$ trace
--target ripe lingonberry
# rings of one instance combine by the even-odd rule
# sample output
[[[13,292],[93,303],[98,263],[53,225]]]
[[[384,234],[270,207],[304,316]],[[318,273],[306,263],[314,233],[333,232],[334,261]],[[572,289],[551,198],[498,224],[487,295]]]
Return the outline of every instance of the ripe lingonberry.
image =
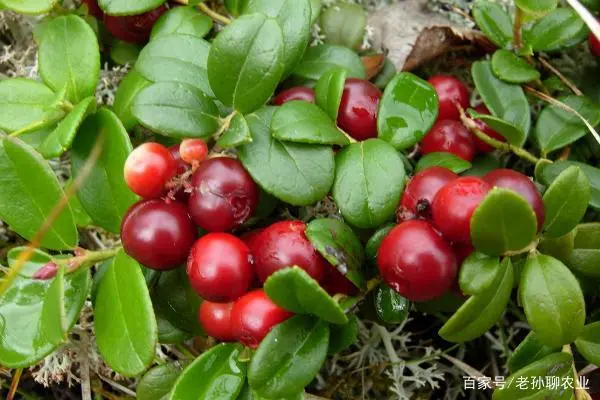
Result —
[[[377,262],[381,275],[386,283],[401,295],[412,301],[426,301],[442,296],[452,285],[457,275],[457,262],[451,247],[432,227],[428,222],[421,220],[413,220],[401,223],[392,229],[388,235],[384,238],[378,251]]]
[[[483,132],[488,136],[492,138],[502,142],[506,142],[506,139],[500,134],[489,126],[488,124],[481,120],[474,120],[479,129]],[[478,136],[473,135],[473,140],[476,148],[479,153],[487,153],[491,152],[495,150],[494,148],[477,137]],[[474,108],[477,112],[481,114],[485,114],[489,115],[490,113],[485,105],[482,104]]]
[[[321,285],[330,295],[342,294],[352,296],[358,294],[358,288],[347,278],[334,267],[329,269],[328,273]]]
[[[179,150],[182,160],[189,164],[200,163],[204,161],[208,155],[208,148],[207,143],[200,139],[184,139],[181,144]]]
[[[545,213],[543,200],[534,183],[530,178],[516,171],[508,169],[498,169],[489,173],[483,177],[483,180],[493,187],[497,187],[510,189],[516,192],[524,198],[530,204],[536,215],[538,226],[538,231],[543,226],[545,218]]]
[[[433,199],[439,190],[448,183],[458,178],[458,175],[445,168],[436,166],[425,169],[417,173],[410,181],[407,185],[401,200],[401,207],[415,216],[426,217],[430,217],[431,211],[431,206]]]
[[[200,227],[208,231],[228,231],[238,227],[247,221],[255,211],[259,201],[260,190],[239,161],[226,157],[219,157],[210,159],[202,163],[191,179],[192,191],[188,204],[192,218]]]
[[[460,177],[440,189],[434,198],[432,205],[432,211],[434,224],[439,231],[443,234],[446,239],[455,242],[470,243],[470,222],[474,211],[492,188],[489,184],[480,178],[476,177]]]
[[[278,94],[273,101],[274,105],[280,106],[290,101],[297,100],[302,100],[307,102],[314,103],[315,101],[315,92],[310,88],[302,86],[298,86],[283,91]]]
[[[251,249],[258,277],[263,282],[272,274],[281,269],[293,266],[297,266],[303,269],[314,279],[320,282],[324,279],[330,266],[327,262],[316,250],[305,234],[306,224],[300,221],[281,221],[268,226],[251,244]]]
[[[590,31],[588,38],[588,40],[589,48],[592,54],[597,57],[600,57],[600,39],[591,32]]]
[[[439,107],[438,120],[447,119],[459,120],[460,115],[457,104],[461,106],[464,109],[468,108],[469,104],[469,90],[457,77],[446,75],[437,75],[430,78],[428,81],[435,89],[437,93],[439,101]]]
[[[216,303],[204,300],[201,305],[198,311],[198,319],[206,334],[220,341],[227,342],[231,342],[237,339],[233,334],[231,320],[231,314],[233,303]]]
[[[157,197],[164,193],[166,183],[177,174],[177,165],[170,152],[167,148],[160,144],[156,143],[144,143],[132,151],[127,158],[124,167],[124,178],[126,183],[131,190],[142,197],[147,198]]]
[[[231,314],[232,331],[235,337],[243,344],[251,348],[256,348],[273,327],[286,320],[294,314],[279,307],[269,299],[263,290],[259,289],[250,292],[242,296],[234,303]]]
[[[168,203],[159,199],[141,201],[132,206],[124,216],[121,228],[121,239],[124,251],[143,265],[150,268],[160,270],[172,269],[184,263],[195,240],[196,230],[184,205],[178,202],[172,202]]]
[[[83,4],[84,2],[88,7],[89,14],[100,20],[104,18],[104,13],[97,3],[97,0],[83,0]]]
[[[240,239],[230,234],[217,232],[207,234],[196,241],[192,247],[187,264],[187,272],[191,286],[201,297],[213,302],[229,302],[237,299],[247,291],[253,279],[253,271],[250,252],[246,244]]]
[[[123,41],[138,44],[142,44],[148,41],[153,25],[163,13],[167,11],[167,9],[164,5],[142,14],[129,16],[115,16],[105,15],[103,20],[108,31],[117,38]]]
[[[190,169],[191,167],[189,164],[182,160],[180,152],[180,144],[176,144],[168,148],[171,155],[175,161],[177,166],[177,174],[179,175],[184,173]]]
[[[420,143],[421,151],[425,154],[436,152],[446,152],[451,153],[469,162],[473,160],[475,153],[475,147],[472,135],[466,127],[457,121],[448,119],[444,120],[438,119],[429,132],[425,136]]]
[[[339,127],[356,140],[361,141],[377,137],[377,115],[379,103],[382,95],[381,91],[369,81],[355,78],[348,78],[345,83],[337,120]]]

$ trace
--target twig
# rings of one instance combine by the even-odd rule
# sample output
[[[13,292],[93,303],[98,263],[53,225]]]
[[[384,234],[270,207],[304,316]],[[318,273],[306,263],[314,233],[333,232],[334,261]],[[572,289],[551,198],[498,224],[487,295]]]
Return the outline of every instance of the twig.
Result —
[[[581,369],[578,373],[579,376],[581,376],[589,374],[599,369],[600,367],[596,365],[592,364],[588,364],[587,366]]]
[[[20,369],[16,369],[11,382],[10,388],[8,393],[7,400],[13,400],[18,388],[20,380],[23,370],[22,368],[18,368]]]
[[[237,111],[235,110],[232,112],[224,118],[223,118],[219,120],[220,124],[220,126],[213,136],[215,140],[219,139],[226,130],[228,130],[231,124],[232,119],[237,115]]]
[[[542,65],[556,75],[574,94],[578,96],[582,96],[583,94],[580,89],[577,88],[575,84],[566,77],[555,67],[546,59],[540,56],[538,59]]]
[[[458,359],[453,357],[446,354],[441,354],[441,356],[449,361],[454,365],[466,373],[471,377],[480,378],[485,378],[486,376],[481,372],[473,367]]]
[[[92,400],[91,388],[90,375],[90,368],[88,354],[89,341],[88,332],[83,328],[80,333],[80,357],[79,361],[80,365],[81,390],[82,400]],[[81,318],[84,318],[82,314]]]
[[[513,40],[514,46],[517,51],[521,49],[522,45],[522,37],[521,32],[522,26],[523,12],[517,5],[515,12],[515,17],[513,27]]]
[[[587,392],[586,390],[582,388],[579,380],[579,376],[577,371],[573,359],[572,367],[572,371],[574,375],[575,391],[575,400],[591,400],[591,396]],[[562,351],[567,353],[573,355],[571,347],[569,344],[563,346]]]
[[[211,9],[205,4],[202,2],[195,6],[201,11],[210,17],[215,21],[225,25],[231,24],[232,20],[216,12]],[[175,0],[177,3],[186,5],[189,4],[189,0]]]
[[[120,391],[125,394],[129,396],[136,397],[136,393],[132,390],[106,377],[99,375],[98,376],[99,378],[111,386],[115,389]]]

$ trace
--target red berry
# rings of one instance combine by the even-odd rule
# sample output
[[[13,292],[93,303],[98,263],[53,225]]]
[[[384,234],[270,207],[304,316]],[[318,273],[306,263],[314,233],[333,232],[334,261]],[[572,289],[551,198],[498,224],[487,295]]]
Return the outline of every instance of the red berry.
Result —
[[[469,107],[470,100],[468,88],[455,76],[443,75],[437,75],[430,78],[428,81],[435,89],[437,93],[439,101],[439,107],[438,120],[447,119],[460,120],[460,114],[456,104],[458,104],[464,109]]]
[[[233,303],[216,303],[204,300],[201,305],[198,312],[198,319],[206,334],[220,341],[227,342],[231,342],[237,340],[232,331],[231,314]]]
[[[162,6],[142,14],[129,16],[115,16],[105,15],[103,20],[108,31],[117,38],[124,41],[132,43],[142,44],[148,41],[153,25],[162,14],[168,10],[163,4]]]
[[[250,249],[251,251],[253,247],[255,242],[259,236],[264,230],[264,228],[258,228],[247,232],[246,232],[240,236],[240,239],[246,243]]]
[[[443,234],[446,239],[455,242],[470,243],[470,221],[473,213],[491,189],[490,185],[480,178],[476,177],[460,177],[440,189],[434,198],[432,206],[433,221],[438,230]]]
[[[258,187],[239,161],[226,157],[219,157],[210,159],[202,163],[192,178],[192,193],[188,204],[192,218],[199,226],[208,231],[228,231],[238,227],[247,221],[255,211],[259,201],[260,192]]]
[[[171,155],[175,161],[177,166],[177,174],[180,175],[184,173],[190,169],[191,167],[189,164],[182,160],[180,152],[180,144],[176,144],[168,148]]]
[[[475,251],[474,247],[469,243],[455,243],[451,245],[453,246],[452,247],[459,266],[463,263],[465,259]]]
[[[305,234],[306,224],[300,221],[281,221],[268,226],[251,245],[251,249],[258,277],[263,283],[272,274],[281,269],[293,266],[297,266],[305,270],[311,277],[319,282],[323,281],[330,266],[327,262],[316,250]]]
[[[182,160],[189,164],[200,163],[206,159],[208,155],[208,148],[207,143],[200,139],[187,139],[182,141],[179,150]]]
[[[428,222],[421,220],[412,220],[400,224],[393,228],[383,240],[378,252],[377,263],[381,274],[385,282],[401,295],[412,301],[426,301],[442,296],[452,285],[457,275],[457,262],[451,247],[432,227]]]
[[[251,348],[256,348],[273,327],[290,318],[294,314],[278,306],[270,300],[262,289],[258,289],[250,292],[242,296],[235,302],[231,313],[232,329],[234,336],[243,344]]]
[[[352,137],[357,140],[361,141],[377,137],[377,115],[379,103],[382,93],[377,87],[370,82],[366,80],[354,78],[348,78],[345,83],[340,105],[338,117],[337,121],[339,126]]]
[[[159,270],[172,269],[184,263],[194,242],[196,235],[196,229],[189,216],[187,209],[183,204],[176,202],[168,203],[159,199],[139,201],[129,209],[123,220],[121,228],[121,240],[126,253],[147,267]]]
[[[417,173],[410,181],[407,185],[401,200],[401,206],[406,210],[416,216],[427,217],[431,214],[431,206],[433,199],[439,190],[448,183],[458,178],[458,175],[447,169],[442,167],[431,167]]]
[[[203,298],[213,302],[229,302],[238,298],[246,292],[252,283],[253,275],[250,252],[246,244],[233,235],[225,233],[209,233],[196,241],[191,250],[187,264],[187,272],[191,286]]]
[[[278,94],[273,101],[274,105],[280,106],[290,101],[297,100],[302,100],[307,102],[314,103],[315,101],[315,95],[314,91],[310,88],[301,86],[297,86],[283,91]]]
[[[331,295],[342,294],[352,296],[358,294],[358,288],[347,278],[334,267],[329,269],[327,276],[321,286]]]
[[[506,139],[500,134],[496,131],[491,128],[488,124],[481,120],[474,120],[479,129],[492,138],[502,142],[506,142]],[[494,151],[495,149],[481,140],[477,136],[473,135],[473,139],[476,149],[480,153],[488,153]],[[482,104],[474,108],[477,112],[481,114],[485,114],[489,115],[490,113],[486,106]]]
[[[468,129],[459,122],[454,120],[442,120],[438,119],[434,125],[421,141],[421,149],[423,154],[427,154],[437,152],[446,152],[451,153],[470,162],[473,160],[475,153],[475,147],[472,136]]]
[[[97,3],[97,0],[83,0],[83,3],[87,4],[89,13],[91,15],[98,19],[102,19],[104,17],[104,13]]]
[[[124,178],[126,183],[131,190],[142,197],[147,198],[158,197],[164,193],[166,183],[177,174],[177,165],[170,152],[167,148],[157,143],[144,143],[132,151],[129,155],[124,166]]]
[[[513,190],[523,197],[531,206],[535,212],[537,218],[538,230],[543,226],[545,218],[545,213],[543,200],[534,183],[530,178],[518,172],[508,169],[498,169],[489,173],[483,177],[483,180],[493,187],[499,187]]]
[[[590,50],[593,55],[597,57],[600,57],[600,39],[591,32],[590,31],[588,38],[588,42]]]

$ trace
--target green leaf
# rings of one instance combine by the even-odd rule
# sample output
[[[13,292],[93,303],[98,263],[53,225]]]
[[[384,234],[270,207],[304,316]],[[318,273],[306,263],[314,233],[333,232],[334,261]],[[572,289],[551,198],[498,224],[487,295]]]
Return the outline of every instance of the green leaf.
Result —
[[[311,6],[311,26],[315,24],[321,13],[323,6],[322,0],[310,0]],[[586,0],[589,1],[591,0]]]
[[[596,11],[600,10],[600,0],[580,0],[581,3],[591,11]]]
[[[600,278],[600,249],[574,249],[573,251],[565,261],[569,268],[577,273],[587,277],[596,278]]]
[[[76,137],[73,143],[71,154],[72,160],[72,176],[76,177],[90,154],[99,136],[103,134],[103,143],[101,156],[84,182],[77,192],[78,198],[87,213],[92,219],[96,225],[115,233],[119,232],[122,217],[133,203],[137,200],[137,196],[131,192],[124,181],[123,172],[125,161],[132,148],[129,137],[119,120],[112,112],[106,109],[100,109],[96,114],[87,118],[80,128],[81,134]]]
[[[138,15],[154,9],[165,3],[165,0],[98,0],[98,4],[105,13],[109,15],[119,16],[126,15]]]
[[[386,57],[383,68],[379,74],[375,78],[373,81],[374,84],[381,89],[385,89],[387,86],[396,75],[397,73],[396,67],[390,59]]]
[[[246,373],[246,364],[239,360],[241,346],[223,343],[216,346],[204,353],[185,369],[175,384],[170,400],[235,400],[241,391],[244,384]]]
[[[438,116],[438,98],[434,88],[427,82],[408,72],[401,72],[387,86],[380,103],[377,121],[379,137],[398,149],[406,149],[419,142],[432,127]]]
[[[121,81],[117,89],[113,106],[113,110],[120,120],[126,130],[132,130],[138,123],[138,121],[133,114],[132,109],[132,105],[135,98],[139,92],[151,84],[150,82],[134,69],[131,69]]]
[[[600,223],[596,222],[594,223],[586,223],[578,225],[575,232],[574,244],[575,248],[580,249],[600,249]]]
[[[558,0],[515,0],[515,4],[520,8],[525,11],[529,13],[536,14],[540,14],[549,12],[556,8],[558,4]]]
[[[325,44],[320,46],[309,47],[306,51],[302,60],[299,65],[295,68],[293,74],[301,78],[316,80],[320,79],[322,75],[334,68],[342,68],[346,69],[348,73],[348,77],[360,78],[364,79],[366,77],[365,68],[359,56],[353,51],[345,47]]]
[[[535,332],[531,331],[515,349],[510,356],[507,361],[509,371],[514,372],[521,369],[534,362],[560,350],[560,347],[553,348],[543,345],[539,340]]]
[[[581,289],[576,278],[564,264],[558,260],[549,256],[538,254],[529,256],[522,274],[519,289],[519,295],[529,324],[542,343],[551,347],[556,347],[573,342],[585,324],[585,303]]]
[[[348,323],[341,325],[335,325],[337,324],[330,325],[330,330],[328,351],[328,355],[333,355],[343,351],[356,342],[359,332],[358,319],[356,315],[350,314]]]
[[[415,173],[428,168],[436,166],[446,168],[458,174],[463,172],[471,168],[471,163],[451,153],[445,152],[435,152],[427,154],[420,158],[415,167]]]
[[[285,65],[285,76],[289,75],[295,67],[300,61],[308,45],[311,36],[310,32],[311,26],[311,7],[310,0],[249,0],[244,13],[263,13],[268,17],[275,19],[279,25],[281,29],[283,41],[283,53],[281,62]]]
[[[195,37],[201,38],[207,35],[213,27],[213,22],[211,18],[191,7],[175,7],[163,14],[156,22],[153,26],[150,37],[151,42],[161,36],[172,34],[196,36]]]
[[[94,96],[99,78],[100,66],[100,57],[98,41],[92,28],[80,17],[73,15],[67,15],[58,17],[50,21],[45,28],[39,48],[38,57],[39,71],[42,78],[49,87],[57,91],[66,86],[67,90],[67,99],[77,103],[90,96]]]
[[[465,259],[460,269],[459,276],[459,283],[461,291],[465,294],[470,295],[475,295],[483,293],[491,287],[500,271],[500,259],[497,257],[490,257],[482,253],[475,251]]]
[[[271,124],[272,134],[275,139],[293,142],[318,144],[341,145],[345,145],[349,143],[348,138],[338,129],[336,125],[324,111],[316,105],[305,101],[297,100],[288,102],[279,107],[273,116]]]
[[[537,232],[537,219],[535,213],[527,201],[520,195],[509,189],[495,187],[489,192],[473,214],[471,221],[471,237],[473,245],[477,250],[492,256],[498,256],[506,252],[524,249],[534,240]]]
[[[172,364],[164,364],[153,368],[143,375],[138,384],[136,390],[136,398],[139,400],[168,400],[173,387],[176,381],[182,372],[181,369]]]
[[[58,289],[57,280],[33,280],[19,274],[11,285],[0,299],[0,330],[2,334],[0,340],[0,363],[9,368],[24,368],[35,364],[52,352],[58,346],[58,337],[50,338],[49,333],[53,331],[57,333],[59,328],[63,329],[61,338],[78,321],[80,312],[87,297],[91,283],[89,270],[85,268],[64,276],[63,288],[64,298],[60,300],[56,298],[48,300],[49,293],[54,282],[54,290]],[[35,271],[52,260],[51,256],[38,250],[34,255],[35,259],[28,262],[25,266],[28,275],[33,275]],[[57,326],[60,322],[55,319],[47,320],[49,316],[61,310],[50,311],[50,302],[56,304],[57,300],[64,302],[64,323]],[[19,248],[11,250],[8,258],[9,266],[13,266],[19,255],[26,248]],[[42,317],[45,309],[46,316]]]
[[[110,57],[116,64],[121,65],[133,65],[137,60],[142,49],[141,45],[130,43],[119,40],[113,40],[110,46]]]
[[[571,166],[562,172],[553,182],[544,194],[543,198],[546,217],[545,218],[544,228],[545,234],[551,237],[558,237],[566,234],[575,228],[583,217],[587,209],[591,197],[590,182],[588,178],[582,170],[575,166]]]
[[[589,31],[585,23],[573,9],[569,8],[558,8],[539,19],[530,27],[523,32],[523,40],[526,45],[531,47],[533,51],[541,51],[550,52],[562,50],[573,46],[581,42],[587,38]]]
[[[589,203],[592,208],[600,209],[600,169],[582,163],[570,161],[561,161],[559,160],[544,166],[536,175],[540,181],[546,185],[550,185],[563,171],[572,166],[578,166],[586,175],[590,181],[591,197]]]
[[[100,281],[94,306],[94,316],[96,340],[103,359],[113,370],[124,376],[132,377],[138,375],[151,365],[155,355],[155,349],[157,342],[157,327],[149,292],[140,267],[138,263],[123,252],[119,251]]]
[[[96,112],[96,97],[88,97],[76,105],[72,110],[57,126],[46,138],[38,148],[37,150],[47,159],[59,157],[65,152],[69,150],[81,124],[87,116]]]
[[[0,190],[0,219],[9,225],[11,229],[28,240],[32,239],[51,214],[54,208],[63,198],[64,193],[55,174],[46,162],[39,154],[19,140],[6,136],[0,139],[0,177],[2,190]],[[41,246],[52,250],[68,250],[74,248],[78,242],[78,234],[70,208],[66,207],[57,217],[41,240]]]
[[[542,253],[558,259],[568,265],[568,261],[574,249],[574,233],[571,231],[565,235],[554,238],[543,235],[540,239],[540,241],[537,247],[538,251]]]
[[[54,8],[58,1],[59,0],[2,0],[0,3],[0,8],[7,8],[18,13],[25,14],[42,14],[46,13],[50,11]]]
[[[540,74],[534,66],[530,64],[524,59],[518,56],[510,50],[500,49],[495,52],[492,58],[492,69],[497,78],[510,83],[525,83],[541,79],[540,78]]]
[[[40,319],[40,335],[52,345],[57,345],[67,340],[67,328],[65,319],[64,296],[64,267],[59,267],[56,275],[47,290],[42,308]]]
[[[479,113],[472,109],[467,110],[472,118],[480,120],[484,122],[494,130],[505,138],[508,143],[518,147],[523,147],[527,139],[527,134],[519,127],[498,117],[492,115]]]
[[[391,223],[385,225],[380,228],[370,237],[365,246],[365,252],[367,260],[373,265],[376,265],[376,262],[378,250],[382,241],[389,232],[394,228],[395,224]]]
[[[476,156],[472,163],[472,167],[461,175],[466,176],[475,176],[482,177],[490,172],[494,170],[502,167],[498,158],[491,154],[485,154]]]
[[[285,65],[284,40],[282,34],[282,29],[276,20],[261,13],[254,13],[242,16],[236,19],[219,33],[213,43],[208,58],[208,74],[210,85],[217,98],[227,106],[231,106],[243,114],[249,113],[261,107],[272,95],[284,72]]]
[[[399,155],[393,147],[380,139],[370,139],[365,141],[349,145],[336,155],[336,168],[335,179],[332,191],[333,198],[345,219],[351,224],[360,228],[372,228],[377,227],[393,217],[404,187],[405,172],[403,163]]]
[[[475,85],[485,104],[494,116],[498,117],[512,124],[517,127],[527,135],[531,126],[531,115],[528,101],[523,90],[519,85],[511,84],[501,81],[493,74],[490,61],[478,61],[472,64],[472,74]]]
[[[78,227],[87,227],[92,224],[92,220],[83,208],[77,196],[72,196],[69,200],[69,206],[71,209],[75,222]],[[72,184],[72,180],[70,178],[63,187],[65,193]]]
[[[141,52],[135,65],[135,69],[146,79],[153,82],[172,82],[185,83],[195,87],[209,96],[213,96],[208,80],[207,67],[208,56],[211,46],[208,42],[201,38],[183,34],[171,34],[160,36],[150,42]]]
[[[308,223],[306,231],[306,235],[320,254],[332,265],[336,268],[359,288],[363,286],[363,279],[360,271],[364,260],[364,252],[360,240],[349,226],[342,221],[330,218],[315,219]]]
[[[560,108],[554,105],[549,105],[543,109],[539,116],[537,124],[534,131],[536,138],[542,151],[548,153],[562,148],[574,142],[587,134],[589,130],[582,120],[573,113]],[[582,96],[568,96],[557,99],[572,108],[584,117],[593,127],[600,123],[600,105],[591,101],[587,98]]]
[[[337,120],[338,112],[342,97],[347,74],[347,70],[343,68],[333,68],[322,75],[315,85],[315,101],[317,105],[327,112],[330,118],[335,121]]]
[[[271,300],[281,307],[297,314],[301,314],[314,315],[328,322],[338,324],[344,324],[349,321],[343,310],[335,300],[329,296],[325,290],[306,272],[297,266],[294,266],[289,268],[285,268],[274,273],[268,278],[264,285],[264,289]]]
[[[374,300],[374,307],[379,318],[384,322],[390,324],[399,324],[403,322],[407,319],[410,309],[410,301],[402,296],[385,284],[380,284],[375,291]]]
[[[585,325],[575,342],[577,349],[583,356],[589,362],[596,365],[600,364],[600,321]]]
[[[232,119],[228,128],[218,140],[217,139],[216,145],[224,148],[237,147],[252,142],[252,138],[248,124],[245,118],[242,114],[236,114]]]
[[[475,3],[472,11],[476,24],[487,37],[493,42],[500,47],[506,47],[513,42],[513,24],[511,18],[507,12],[503,9],[501,5],[487,0],[480,0]]]
[[[207,139],[219,128],[219,113],[218,108],[212,99],[196,87],[184,83],[168,82],[159,82],[142,89],[135,98],[132,105],[133,116],[144,126],[162,135],[178,138],[186,138],[190,137]]]
[[[19,277],[28,278],[32,278],[37,270],[53,260],[52,256],[43,251],[35,249],[30,258],[26,261],[24,263],[18,274]],[[25,245],[21,247],[14,247],[7,252],[7,259],[9,266],[14,265],[22,252],[29,250]]]
[[[237,17],[244,12],[249,0],[224,0],[224,5],[227,10],[232,16]]]
[[[496,276],[492,285],[485,291],[476,295],[471,296],[450,318],[442,327],[438,333],[444,339],[451,342],[463,342],[471,340],[482,335],[490,329],[502,316],[509,300],[513,285],[514,275],[513,267],[509,258],[505,258],[499,267],[499,271]]]
[[[343,46],[356,50],[358,50],[362,43],[367,23],[367,13],[360,4],[348,3],[337,1],[321,13],[320,20],[320,24],[321,32],[325,39],[325,43]]]
[[[158,342],[162,344],[179,344],[190,339],[192,339],[193,335],[180,329],[176,327],[164,317],[159,309],[155,306],[154,310],[157,322],[158,336]]]
[[[329,337],[329,327],[325,321],[305,316],[298,315],[273,328],[269,334],[263,340],[253,357],[248,370],[248,378],[250,387],[262,396],[270,398],[278,398],[295,395],[313,380],[324,363],[327,353]]]
[[[267,108],[246,118],[249,126],[253,141],[240,147],[239,152],[240,159],[252,177],[265,191],[290,204],[299,206],[312,204],[320,200],[328,194],[333,183],[334,175],[334,163],[333,152],[330,146],[283,142],[271,137],[269,128],[274,108]]]

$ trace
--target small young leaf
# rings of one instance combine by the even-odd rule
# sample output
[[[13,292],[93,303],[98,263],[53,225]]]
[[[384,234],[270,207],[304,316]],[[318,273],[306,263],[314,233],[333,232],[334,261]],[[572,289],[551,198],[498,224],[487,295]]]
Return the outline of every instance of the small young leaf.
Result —
[[[132,112],[132,105],[135,98],[140,91],[152,83],[146,79],[138,72],[134,69],[131,69],[122,80],[117,89],[113,106],[113,111],[121,121],[124,127],[128,131],[132,129],[138,124],[138,120],[134,116]]]
[[[591,197],[589,180],[583,171],[579,167],[572,166],[563,171],[553,182],[544,194],[543,198],[546,217],[545,218],[544,228],[545,234],[551,237],[558,237],[566,234],[575,228],[585,214]]]
[[[438,116],[438,98],[434,88],[427,82],[408,72],[401,72],[388,85],[380,102],[377,121],[379,137],[388,142],[397,149],[407,149],[420,141],[432,127]]]
[[[482,253],[475,251],[465,259],[460,269],[459,276],[459,283],[461,291],[465,294],[470,295],[476,295],[484,292],[489,289],[494,282],[500,270],[500,259],[497,257],[490,257]]]
[[[385,284],[380,284],[375,291],[374,300],[374,306],[378,317],[384,322],[390,324],[399,324],[403,322],[407,319],[410,309],[410,301],[402,296]]]
[[[556,352],[560,350],[560,347],[553,348],[546,346],[540,342],[535,332],[531,331],[515,349],[508,359],[507,363],[509,371],[514,372],[548,355]]]
[[[46,13],[50,11],[54,8],[58,1],[59,0],[3,0],[0,4],[0,9],[5,7],[9,9],[18,13],[25,14],[42,14]]]
[[[326,112],[332,120],[336,121],[347,75],[347,70],[343,68],[333,68],[322,75],[320,79],[317,82],[315,88],[315,103]]]
[[[533,51],[541,51],[550,52],[557,51],[571,47],[581,42],[587,38],[589,31],[585,23],[579,16],[575,10],[566,7],[556,9],[534,22],[532,26],[524,30],[523,35],[523,40],[526,45],[531,47]]]
[[[420,158],[415,167],[415,173],[431,167],[437,166],[446,168],[458,174],[466,171],[472,167],[471,163],[451,153],[445,152],[433,152],[435,153],[430,153]]]
[[[213,22],[211,18],[191,7],[175,7],[163,14],[156,22],[153,26],[150,37],[151,42],[161,36],[172,34],[196,36],[195,37],[201,38],[209,33],[213,26]]]
[[[349,320],[346,324],[340,325],[335,325],[337,324],[330,325],[330,330],[328,351],[328,355],[333,355],[344,350],[356,342],[359,333],[358,318],[354,315],[349,315]]]
[[[577,349],[583,356],[589,362],[596,365],[600,364],[600,321],[585,325],[575,342]]]
[[[503,49],[500,49],[495,52],[492,58],[492,69],[495,75],[500,79],[507,82],[520,84],[540,79],[540,74],[535,67],[511,51]]]
[[[166,0],[121,0],[117,1],[113,0],[97,0],[100,7],[106,14],[115,16],[130,15],[138,15],[154,9],[163,4]]]
[[[559,161],[546,165],[537,172],[535,176],[539,176],[539,180],[546,185],[550,185],[563,171],[572,166],[577,166],[583,171],[588,178],[590,183],[591,195],[589,205],[594,208],[600,209],[600,169],[591,166],[583,163],[570,161]]]
[[[176,381],[182,372],[181,369],[172,364],[164,364],[153,368],[144,374],[138,383],[136,390],[136,398],[139,400],[168,400],[173,387]]]
[[[342,68],[346,69],[349,77],[365,79],[366,75],[364,66],[359,56],[353,51],[345,47],[330,45],[318,45],[320,46],[309,47],[305,53],[303,58],[299,65],[297,65],[293,73],[295,76],[306,79],[319,80],[323,74],[335,68]]]
[[[519,127],[498,117],[492,115],[479,113],[472,109],[468,110],[472,118],[480,120],[486,123],[491,128],[504,137],[508,143],[521,148],[525,143],[528,135]]]
[[[216,145],[223,148],[236,147],[252,142],[252,138],[248,124],[245,118],[242,114],[236,114],[232,119],[229,127],[217,141]]]
[[[325,43],[342,46],[357,50],[362,43],[367,23],[367,13],[361,5],[352,3],[348,3],[337,1],[321,13],[320,20],[321,33],[325,36]]]
[[[493,42],[500,47],[506,47],[513,41],[513,26],[510,15],[503,9],[501,5],[487,0],[478,0],[473,7],[473,16],[477,25],[486,36]]]
[[[385,225],[380,228],[370,237],[365,246],[365,254],[367,259],[372,265],[376,265],[376,262],[378,250],[382,241],[385,237],[393,228],[396,224],[390,223]]]
[[[527,321],[542,343],[551,347],[557,347],[574,341],[585,324],[585,303],[581,289],[577,280],[568,268],[558,260],[546,255],[535,254],[529,256],[521,277],[519,289],[520,300],[523,305]]]
[[[515,4],[520,8],[525,11],[532,14],[542,14],[551,11],[556,8],[558,4],[558,0],[515,0]]]

